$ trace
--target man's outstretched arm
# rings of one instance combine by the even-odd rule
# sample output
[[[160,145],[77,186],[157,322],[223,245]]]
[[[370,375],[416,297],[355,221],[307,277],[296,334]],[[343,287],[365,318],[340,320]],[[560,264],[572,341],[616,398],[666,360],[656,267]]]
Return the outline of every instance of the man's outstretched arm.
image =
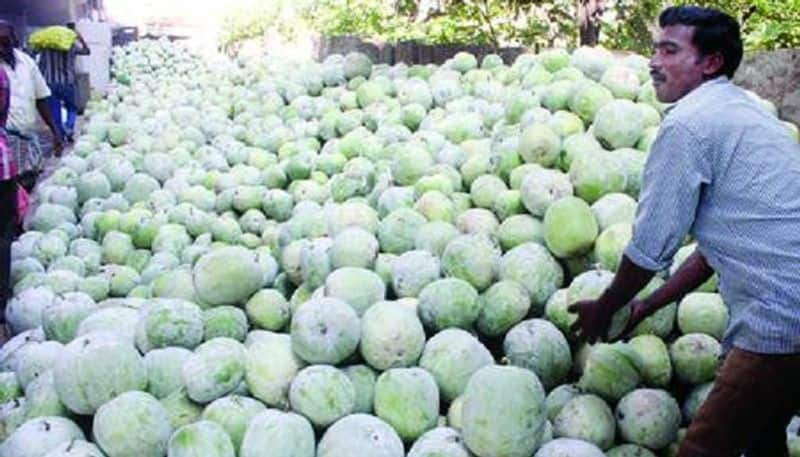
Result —
[[[656,272],[666,269],[694,223],[704,186],[711,182],[712,176],[710,151],[701,138],[680,124],[664,124],[661,128],[645,165],[632,238],[625,250],[623,258],[612,283],[599,299],[572,304],[570,310],[579,314],[573,329],[582,338],[592,342],[606,337],[614,312],[629,303],[647,284]]]
[[[668,304],[678,301],[687,294],[695,290],[713,275],[714,271],[700,252],[696,250],[691,256],[684,261],[676,272],[659,288],[648,297],[642,300],[637,300],[632,303],[632,313],[627,327],[623,335],[627,334],[631,331],[643,320]]]

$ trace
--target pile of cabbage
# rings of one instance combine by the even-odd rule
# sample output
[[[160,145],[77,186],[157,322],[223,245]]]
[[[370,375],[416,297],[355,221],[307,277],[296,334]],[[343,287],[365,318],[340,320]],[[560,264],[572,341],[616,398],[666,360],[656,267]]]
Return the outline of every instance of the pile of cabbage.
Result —
[[[570,331],[569,303],[598,296],[611,281],[631,231],[643,167],[663,113],[650,85],[645,57],[617,57],[602,49],[551,50],[504,65],[499,57],[459,54],[442,66],[375,65],[358,53],[302,64],[274,61],[206,62],[166,42],[142,42],[114,51],[114,72],[123,76],[106,98],[91,101],[86,125],[73,150],[36,190],[37,205],[13,251],[13,296],[5,316],[16,336],[0,349],[0,457],[259,457],[404,457],[617,457],[674,455],[683,432],[714,382],[728,310],[716,291],[715,279],[641,323],[625,342],[582,345]],[[615,334],[624,327],[630,310],[622,309],[614,319]],[[671,273],[665,270],[646,289],[652,292]],[[676,265],[695,249],[690,242],[679,251]]]

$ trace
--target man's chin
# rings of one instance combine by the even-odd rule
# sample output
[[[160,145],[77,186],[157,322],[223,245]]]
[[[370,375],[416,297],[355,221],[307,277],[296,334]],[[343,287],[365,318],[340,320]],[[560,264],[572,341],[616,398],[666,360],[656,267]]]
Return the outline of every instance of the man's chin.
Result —
[[[658,84],[655,87],[655,92],[656,98],[659,102],[664,103],[673,103],[678,99],[664,90],[662,85],[660,90]]]

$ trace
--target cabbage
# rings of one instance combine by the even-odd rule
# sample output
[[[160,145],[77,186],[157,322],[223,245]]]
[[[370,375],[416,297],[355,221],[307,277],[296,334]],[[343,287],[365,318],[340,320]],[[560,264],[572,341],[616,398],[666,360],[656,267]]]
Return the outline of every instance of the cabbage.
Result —
[[[551,323],[542,319],[531,319],[522,322],[513,327],[506,335],[503,346],[506,358],[510,364],[528,369],[536,373],[544,388],[548,390],[562,382],[569,372],[572,363],[569,345],[563,334]]]
[[[592,443],[601,449],[606,450],[612,446],[615,438],[616,423],[614,415],[608,405],[600,398],[595,395],[577,395],[565,403],[553,421],[553,431],[555,436],[578,439]]]
[[[635,388],[641,380],[641,361],[638,354],[629,346],[625,343],[603,344],[596,345],[592,348],[585,366],[579,384],[581,388],[601,396],[611,401],[617,400]]]

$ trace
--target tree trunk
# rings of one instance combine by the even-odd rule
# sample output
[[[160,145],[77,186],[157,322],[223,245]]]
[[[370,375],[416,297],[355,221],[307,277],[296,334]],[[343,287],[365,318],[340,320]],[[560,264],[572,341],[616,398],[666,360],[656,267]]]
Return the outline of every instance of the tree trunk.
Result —
[[[600,18],[603,12],[603,0],[578,0],[578,24],[580,36],[580,45],[595,46],[598,44],[601,25]]]
[[[478,5],[478,9],[484,22],[485,22],[488,27],[492,41],[491,45],[494,50],[494,52],[498,52],[499,46],[499,39],[495,31],[490,14],[490,7],[487,0],[483,0],[483,6],[485,10]]]

